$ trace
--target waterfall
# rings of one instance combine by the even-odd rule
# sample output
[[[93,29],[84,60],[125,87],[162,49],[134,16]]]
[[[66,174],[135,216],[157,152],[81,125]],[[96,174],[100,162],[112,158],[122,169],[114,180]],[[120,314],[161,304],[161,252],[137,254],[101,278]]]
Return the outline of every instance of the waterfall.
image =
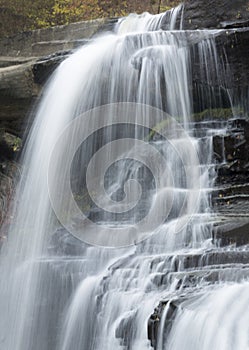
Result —
[[[223,286],[207,292],[197,301],[190,302],[177,316],[171,335],[168,340],[167,348],[175,350],[176,349],[186,350],[189,349],[226,349],[248,349],[248,343],[248,283],[243,284],[236,284]],[[181,332],[185,335],[183,339]]]
[[[202,256],[215,247],[212,242],[213,219],[210,196],[215,176],[212,155],[212,138],[215,131],[209,133],[204,124],[198,129],[192,119],[193,101],[191,86],[193,70],[191,62],[194,44],[200,57],[203,80],[208,76],[210,63],[218,70],[219,64],[215,48],[215,38],[220,31],[201,31],[194,37],[176,27],[184,9],[180,6],[166,14],[168,21],[168,31],[160,31],[160,24],[164,15],[132,15],[119,21],[113,33],[106,33],[76,51],[59,66],[44,90],[23,156],[23,173],[18,187],[7,241],[2,248],[0,266],[1,281],[0,294],[0,342],[2,350],[83,350],[152,349],[151,342],[148,338],[148,321],[159,301],[169,299],[179,288],[180,274],[185,272],[185,259]],[[158,349],[203,349],[204,341],[216,349],[245,349],[246,338],[236,333],[234,343],[238,347],[230,347],[213,339],[212,312],[220,308],[215,320],[218,328],[224,310],[230,303],[232,297],[243,295],[243,307],[247,301],[243,285],[235,286],[223,293],[225,286],[209,292],[177,314],[168,338],[164,339],[164,325],[170,305],[169,301],[158,334]],[[224,324],[224,337],[230,337],[230,330],[236,317],[237,310]],[[214,92],[210,89],[208,97],[200,90],[200,106],[205,98],[212,105]],[[211,306],[213,298],[221,299],[221,304]],[[210,329],[200,341],[205,324]],[[196,338],[191,337],[190,329],[196,329]],[[206,314],[206,305],[211,305],[210,314]],[[197,284],[206,282],[200,277]],[[245,316],[241,323],[248,323]]]

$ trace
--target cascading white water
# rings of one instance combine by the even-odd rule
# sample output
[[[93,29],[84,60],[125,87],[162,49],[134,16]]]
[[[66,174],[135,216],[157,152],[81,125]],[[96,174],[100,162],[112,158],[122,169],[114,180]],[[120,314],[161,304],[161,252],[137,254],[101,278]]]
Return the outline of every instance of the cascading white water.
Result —
[[[226,285],[211,291],[207,291],[200,299],[191,301],[186,304],[183,311],[179,311],[177,316],[166,347],[173,350],[184,350],[193,349],[191,350],[225,349],[229,350],[236,349],[248,349],[248,326],[249,322],[248,303],[249,287],[248,282],[243,284],[238,284]]]
[[[199,254],[211,245],[211,232],[209,194],[212,178],[210,174],[212,143],[212,137],[197,138],[190,125],[192,110],[192,98],[189,88],[191,77],[190,49],[184,32],[180,32],[180,37],[172,30],[181,7],[170,13],[169,32],[156,31],[159,27],[162,16],[145,15],[128,17],[117,25],[116,33],[102,36],[80,49],[62,63],[49,82],[37,112],[37,116],[27,144],[23,165],[23,175],[17,192],[13,223],[10,228],[9,237],[1,253],[0,324],[0,343],[3,350],[110,350],[119,349],[140,350],[152,348],[147,336],[147,322],[156,304],[176,289],[177,280],[168,276],[164,284],[157,282],[172,271],[175,263],[173,256]],[[78,205],[95,224],[105,228],[105,239],[98,241],[112,249],[82,243],[62,229],[52,210],[56,208],[58,218],[68,230],[75,230],[78,217],[72,219],[70,206],[64,193],[65,167],[70,168],[72,190]],[[136,203],[140,196],[142,205],[132,206],[133,212],[116,210],[123,201],[125,183],[130,180],[141,183],[141,187],[131,187],[131,199]],[[122,233],[129,236],[133,229],[139,230],[142,215],[148,218],[143,232],[138,231],[142,238],[127,246],[132,241],[108,235],[113,227],[122,226]],[[90,176],[94,181],[90,193],[86,192],[87,179],[81,177],[93,155],[113,140],[117,141],[107,151],[101,152],[98,160],[93,160]],[[94,232],[87,225],[73,232],[78,238],[91,243],[97,240]],[[65,133],[73,121],[95,107],[99,107],[69,134]],[[127,150],[119,139],[132,137],[141,142],[137,144],[129,143]],[[128,114],[116,126],[113,117],[117,111]],[[78,136],[85,133],[90,137],[82,146],[77,144]],[[119,157],[113,167],[108,166],[105,179],[103,171],[117,153]],[[212,49],[207,53],[204,45],[199,48],[204,58],[213,55]],[[155,154],[167,161],[158,165],[154,158]],[[204,38],[208,48],[212,39],[205,33]],[[132,126],[128,115],[131,111],[135,114]],[[96,203],[101,203],[106,212],[101,213]],[[104,196],[105,192],[114,200],[109,202]],[[56,197],[54,203],[47,185]],[[78,150],[71,160],[71,149]],[[145,229],[153,226],[153,233]],[[162,340],[159,347],[165,346]]]

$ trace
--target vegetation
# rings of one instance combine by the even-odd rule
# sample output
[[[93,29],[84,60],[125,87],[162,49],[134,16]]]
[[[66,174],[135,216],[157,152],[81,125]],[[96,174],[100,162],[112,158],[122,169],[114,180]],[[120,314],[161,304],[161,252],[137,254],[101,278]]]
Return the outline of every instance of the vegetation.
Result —
[[[238,109],[237,109],[233,111],[232,110],[231,108],[216,108],[212,109],[207,109],[200,112],[192,115],[192,120],[196,122],[198,122],[208,120],[225,120],[229,119],[233,116],[233,112],[237,114],[235,115],[241,115],[242,111],[241,111]]]
[[[147,11],[153,13],[162,12],[178,4],[180,0],[0,0],[0,37],[9,36],[18,32],[31,30],[56,25],[66,24],[83,20],[88,20],[103,17],[117,17],[126,15],[132,12],[141,13]]]

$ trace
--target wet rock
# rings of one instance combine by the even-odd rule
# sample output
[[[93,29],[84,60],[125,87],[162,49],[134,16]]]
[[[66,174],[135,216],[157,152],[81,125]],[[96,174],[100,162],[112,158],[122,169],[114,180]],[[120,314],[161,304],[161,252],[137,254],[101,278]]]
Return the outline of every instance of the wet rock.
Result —
[[[225,1],[223,0],[184,0],[183,28],[186,29],[219,28],[223,28],[232,24],[233,22],[233,27],[242,27],[247,26],[249,18],[248,0],[236,0],[238,1],[230,0]]]
[[[29,62],[21,64],[14,65],[3,68],[0,69],[0,91],[2,96],[10,97],[14,99],[28,99],[38,95],[38,89],[34,81],[33,77],[32,68],[34,61],[29,61]]]
[[[82,256],[86,253],[87,245],[75,237],[63,228],[60,228],[56,230],[56,231],[52,236],[49,245],[49,250],[53,255],[68,256]]]
[[[20,33],[11,37],[0,39],[0,50],[2,56],[19,57],[17,56],[28,57],[39,57],[49,55],[58,51],[63,51],[75,48],[75,41],[80,40],[87,39],[104,30],[112,30],[113,27],[118,19],[99,19],[79,22],[66,25],[57,26],[31,31]]]
[[[62,61],[66,59],[72,52],[72,51],[68,50],[70,51],[62,51],[43,57],[42,57],[35,62],[32,66],[32,70],[34,82],[36,84],[43,86],[47,80],[52,74]]]
[[[27,119],[27,114],[39,94],[40,88],[34,81],[32,69],[35,60],[30,60],[23,63],[17,63],[17,61],[10,60],[10,64],[9,66],[6,59],[6,66],[0,69],[0,129],[4,130],[16,135],[22,135],[26,129],[27,125],[31,121]]]
[[[8,226],[10,222],[10,217],[9,217],[11,201],[13,197],[18,179],[20,174],[20,167],[16,160],[21,149],[21,142],[20,138],[5,132],[0,132],[0,226],[2,225],[0,236],[0,245],[7,235]]]
[[[227,78],[226,87],[236,89],[238,90],[233,92],[242,95],[248,91],[249,65],[247,54],[249,49],[248,45],[249,39],[249,26],[248,28],[225,30],[221,35],[217,37],[216,43],[217,43],[218,54],[222,59],[225,66],[225,70]]]
[[[164,341],[167,337],[171,329],[177,310],[179,304],[179,300],[164,300],[166,301],[161,301],[157,307],[155,309],[148,321],[148,338],[151,342],[151,346],[155,349],[157,349],[157,347],[159,339],[159,331],[163,314],[165,310],[166,309],[167,309],[167,313],[164,325],[164,330],[163,337]]]
[[[241,246],[249,243],[249,230],[248,226],[249,218],[248,210],[249,192],[249,121],[244,118],[233,118],[227,122],[227,126],[225,135],[216,135],[213,139],[213,144],[214,156],[216,163],[216,170],[217,174],[216,183],[216,187],[212,194],[212,200],[214,211],[219,215],[217,219],[219,222],[214,228],[214,238],[221,246],[232,245]]]
[[[9,38],[2,38],[0,41],[0,51],[1,51],[0,64],[0,128],[16,135],[23,135],[26,129],[29,129],[33,119],[33,115],[27,118],[32,106],[36,103],[37,98],[40,94],[42,89],[48,78],[60,63],[76,48],[88,42],[89,38],[104,30],[112,30],[117,19],[100,19],[98,20],[82,22],[61,26],[21,33]]]
[[[17,162],[11,161],[6,159],[6,160],[0,162],[0,224],[1,228],[0,235],[0,248],[2,243],[6,239],[9,225],[11,221],[10,210],[11,202],[15,192],[16,187],[20,174],[20,167]]]
[[[238,105],[241,104],[245,111],[249,111],[248,95],[249,87],[249,61],[247,57],[249,38],[249,28],[242,29],[232,29],[224,30],[215,34],[215,39],[218,61],[217,60],[218,67],[214,64],[210,64],[206,73],[205,68],[199,54],[199,45],[192,46],[193,68],[193,73],[192,77],[194,105],[195,111],[200,112],[210,107],[211,102],[211,108],[229,108],[231,104],[230,96],[227,91],[233,91],[233,103]],[[212,62],[215,62],[215,58],[211,53],[212,58]]]
[[[241,246],[248,245],[249,243],[249,218],[245,220],[240,219],[236,218],[232,221],[231,222],[232,218],[230,217],[231,218],[227,219],[223,225],[219,225],[215,228],[214,229],[214,236],[215,240],[219,242],[220,246],[225,246],[232,245]],[[249,261],[248,258],[247,256],[247,261]]]
[[[245,119],[235,118],[237,119],[230,119],[227,124],[226,135],[218,135],[214,136],[213,141],[213,148],[215,157],[217,162],[222,159],[221,162],[225,162],[225,164],[218,165],[218,174],[222,178],[223,184],[225,180],[225,176],[234,176],[231,184],[231,178],[227,178],[232,186],[233,183],[239,183],[239,173],[242,176],[241,181],[242,184],[248,176],[249,166],[249,121]]]
[[[128,341],[132,338],[133,326],[133,322],[135,321],[135,317],[136,313],[135,312],[131,312],[126,318],[124,318],[120,321],[118,326],[115,331],[115,337],[120,339],[120,342],[122,346],[127,347],[127,350],[130,350],[129,344],[130,342]]]
[[[171,273],[171,278],[165,286],[166,289],[165,294],[167,293],[167,286],[174,284],[176,286],[174,290],[168,291],[168,295],[165,299],[160,301],[148,321],[148,336],[154,349],[158,349],[159,335],[161,336],[160,342],[165,346],[177,312],[193,301],[205,294],[206,289],[211,290],[213,285],[224,282],[235,282],[240,283],[249,277],[249,263],[248,265],[249,252],[248,247],[242,247],[240,248],[232,248],[216,249],[210,250],[201,255],[197,255],[197,259],[190,256],[190,260],[196,263],[187,268]],[[159,334],[159,329],[163,329],[162,334]],[[248,225],[246,230],[248,233]],[[164,319],[164,325],[162,323]]]
[[[177,25],[178,28],[181,22],[184,30],[209,29],[224,29],[220,32],[215,32],[217,48],[218,53],[217,57],[223,61],[222,65],[219,69],[219,74],[221,74],[220,81],[217,79],[217,75],[212,66],[209,67],[212,79],[211,84],[214,90],[213,92],[217,99],[220,95],[223,100],[223,107],[230,105],[225,92],[216,88],[217,84],[226,88],[232,88],[234,93],[238,98],[243,96],[248,100],[249,63],[247,58],[249,49],[249,5],[247,0],[240,0],[236,1],[230,0],[226,1],[222,0],[185,0],[184,5],[184,10],[178,14]],[[193,63],[194,69],[193,81],[194,91],[194,97],[197,90],[207,89],[210,84],[206,79],[201,79],[199,72],[199,66],[198,55],[196,55]],[[163,19],[161,29],[166,30],[167,28],[166,21],[168,20],[166,15],[164,21]],[[247,102],[246,106],[249,111],[249,103]],[[208,108],[208,106],[204,106],[202,109]]]

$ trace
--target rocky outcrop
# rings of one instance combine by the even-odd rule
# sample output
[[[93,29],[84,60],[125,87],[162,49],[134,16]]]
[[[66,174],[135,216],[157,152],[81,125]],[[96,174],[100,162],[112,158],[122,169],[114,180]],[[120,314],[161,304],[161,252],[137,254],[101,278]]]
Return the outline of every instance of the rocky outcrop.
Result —
[[[223,135],[216,135],[213,140],[214,157],[217,163],[217,173],[216,188],[213,194],[213,202],[214,210],[221,219],[220,223],[214,227],[214,238],[223,246],[234,244],[238,246],[249,244],[249,215],[248,211],[249,191],[249,120],[237,118],[229,120],[226,126],[226,133]]]
[[[86,43],[96,34],[103,30],[111,30],[116,20],[108,19],[97,20],[78,23],[22,33],[9,38],[2,38],[0,41],[0,49],[1,53],[0,60],[0,225],[4,222],[4,226],[1,230],[2,236],[7,229],[8,223],[8,215],[9,207],[14,191],[15,185],[19,172],[19,166],[15,161],[18,157],[20,145],[20,137],[25,137],[27,131],[30,127],[33,121],[34,115],[34,106],[44,84],[55,69],[75,48]],[[3,238],[0,236],[0,243]]]
[[[8,226],[10,221],[9,212],[12,198],[14,194],[15,190],[16,184],[18,180],[20,172],[20,165],[15,161],[21,148],[21,139],[10,134],[5,132],[0,132],[0,196],[0,224],[1,228],[0,237],[0,246],[5,238],[6,238]]]
[[[196,301],[212,289],[215,284],[225,282],[242,282],[249,277],[249,250],[243,249],[229,248],[231,249],[215,249],[208,251],[204,254],[186,255],[174,256],[174,263],[170,270],[166,271],[158,280],[158,287],[167,286],[174,282],[175,290],[170,293],[169,297],[159,303],[148,321],[148,336],[154,349],[158,349],[159,333],[162,320],[164,320],[163,331],[160,335],[160,340],[161,344],[166,345],[168,336],[178,311],[182,312],[184,308],[189,306],[192,302]]]
[[[216,111],[214,115],[228,118],[228,120],[222,119],[210,120],[212,111],[202,113],[203,118],[201,123],[196,123],[197,132],[203,128],[215,128],[221,130],[213,139],[213,157],[217,175],[214,189],[212,193],[212,201],[214,210],[213,239],[214,246],[201,253],[185,254],[172,256],[173,264],[156,278],[154,282],[159,289],[165,286],[165,291],[173,283],[175,287],[174,291],[168,292],[168,297],[160,301],[148,321],[148,337],[153,348],[157,349],[160,335],[160,344],[166,347],[168,337],[177,314],[195,303],[218,284],[236,282],[242,282],[249,278],[249,214],[248,210],[249,200],[249,121],[241,116],[233,117],[227,109],[224,113]],[[159,331],[163,328],[163,332]]]
[[[86,21],[58,26],[21,33],[9,38],[3,38],[0,40],[1,56],[22,57],[42,57],[60,51],[72,49],[78,46],[87,39],[104,30],[112,29],[112,27],[116,20],[114,19],[96,19],[98,20]]]
[[[195,29],[215,29],[243,27],[248,26],[249,22],[249,0],[225,0],[208,0],[210,1],[202,0],[184,0],[184,10],[182,22],[184,30]]]
[[[223,72],[226,76],[226,84],[223,86],[233,89],[234,98],[241,98],[248,101],[249,82],[249,62],[248,58],[249,46],[249,0],[240,0],[236,1],[230,0],[226,1],[222,0],[185,0],[183,10],[178,14],[177,25],[179,28],[181,23],[183,30],[190,30],[211,29],[220,30],[220,32],[215,32],[218,56],[223,62]],[[200,76],[197,68],[194,72],[193,83],[195,87],[195,92],[199,87],[208,89],[208,82],[200,82]],[[162,30],[167,28],[165,15],[165,23],[163,20],[161,26]],[[213,79],[212,86],[217,86],[217,80]],[[210,67],[211,72],[211,76],[215,77],[216,75],[212,73],[212,67]],[[246,107],[249,111],[249,104],[247,101]],[[198,66],[199,62],[195,61],[195,65]]]
[[[209,68],[209,76],[211,77],[211,81],[201,81],[200,77],[194,71],[193,79],[193,83],[202,87],[208,89],[208,84],[212,86],[212,88],[217,88],[217,86],[221,86],[233,93],[228,98],[232,98],[235,105],[243,102],[245,110],[249,111],[248,95],[249,89],[249,62],[247,53],[249,50],[249,27],[243,27],[245,28],[233,29],[227,29],[217,33],[217,35],[215,39],[218,59],[220,63],[219,67],[218,76],[214,69],[214,66],[210,65]],[[223,106],[224,107],[228,106],[232,102],[227,100]],[[219,96],[223,93],[220,89]],[[198,65],[199,61],[194,64]]]
[[[75,23],[68,25],[55,27],[22,33],[9,38],[2,38],[0,41],[0,49],[1,53],[0,62],[0,129],[5,130],[16,135],[22,135],[32,122],[32,112],[29,119],[27,116],[40,93],[41,89],[48,78],[61,61],[67,57],[74,49],[86,43],[95,35],[103,30],[111,30],[116,20],[108,19],[100,19],[98,20]]]
[[[213,239],[214,247],[208,249],[202,253],[176,255],[171,258],[174,263],[153,281],[160,289],[165,285],[165,289],[174,282],[175,290],[168,293],[168,297],[160,301],[148,321],[148,336],[154,349],[158,349],[159,333],[163,325],[163,333],[160,333],[160,344],[166,346],[168,337],[177,314],[189,306],[192,302],[196,302],[207,293],[216,285],[223,282],[242,282],[249,277],[249,214],[248,210],[249,200],[249,120],[238,113],[237,117],[233,117],[231,111],[213,111],[213,120],[211,120],[212,111],[206,111],[197,116],[201,122],[196,123],[196,129],[198,133],[203,128],[215,128],[222,131],[213,137],[213,157],[217,175],[214,189],[212,193],[212,202],[215,215],[213,226]]]

